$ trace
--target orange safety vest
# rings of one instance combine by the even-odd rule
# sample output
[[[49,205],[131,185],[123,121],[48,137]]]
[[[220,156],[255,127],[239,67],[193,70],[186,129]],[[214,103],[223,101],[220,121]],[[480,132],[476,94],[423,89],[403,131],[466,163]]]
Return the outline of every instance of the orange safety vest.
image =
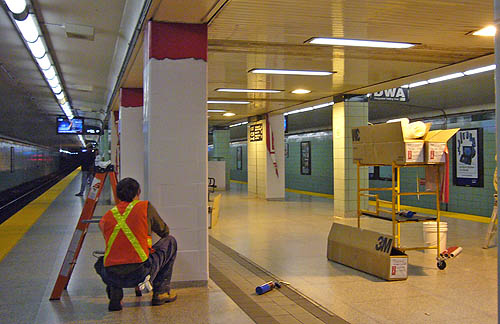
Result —
[[[105,214],[99,223],[102,232],[106,243],[106,249],[104,257],[104,266],[108,266],[137,263],[142,263],[148,259],[152,243],[151,237],[148,232],[147,211],[148,201],[143,201],[135,200],[131,202],[121,202]]]

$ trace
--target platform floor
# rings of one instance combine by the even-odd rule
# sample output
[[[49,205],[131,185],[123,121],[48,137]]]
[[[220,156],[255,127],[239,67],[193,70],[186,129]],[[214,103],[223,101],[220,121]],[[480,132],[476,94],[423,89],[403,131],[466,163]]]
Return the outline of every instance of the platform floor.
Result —
[[[409,275],[406,281],[389,282],[327,260],[326,255],[327,236],[333,221],[333,203],[331,199],[288,193],[285,201],[267,201],[248,196],[245,185],[232,183],[231,190],[223,193],[219,223],[210,230],[210,279],[207,287],[179,288],[177,302],[157,307],[151,307],[151,294],[136,298],[132,289],[125,290],[124,309],[120,312],[108,312],[104,286],[93,270],[94,259],[91,252],[102,248],[103,240],[96,226],[91,226],[67,291],[58,302],[48,300],[84,202],[81,198],[73,196],[79,189],[80,177],[74,173],[38,200],[33,202],[10,220],[0,226],[0,323],[263,323],[317,324],[325,323],[498,323],[497,288],[497,248],[481,249],[488,224],[450,218],[442,219],[448,222],[448,246],[461,245],[465,250],[459,257],[448,262],[447,268],[441,271],[436,268],[435,255],[409,250]],[[403,225],[403,243],[409,245],[422,243],[422,224]],[[284,288],[257,297],[254,287],[270,279],[280,279],[288,283]],[[362,227],[390,233],[391,223],[374,219],[363,219]],[[102,198],[95,215],[102,215],[110,206],[108,200]]]

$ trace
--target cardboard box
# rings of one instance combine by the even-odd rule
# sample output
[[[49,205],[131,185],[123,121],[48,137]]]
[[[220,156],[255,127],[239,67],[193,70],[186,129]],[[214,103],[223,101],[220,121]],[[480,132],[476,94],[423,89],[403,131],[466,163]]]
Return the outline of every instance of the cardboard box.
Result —
[[[448,140],[452,137],[458,132],[459,128],[443,130],[436,130],[428,132],[424,139],[425,143],[425,163],[445,163],[445,157],[444,152],[447,145]]]
[[[403,280],[407,279],[408,261],[408,256],[403,252],[398,249],[392,247],[393,240],[392,236],[341,224],[333,223],[329,234],[328,241],[327,255],[328,259],[379,277],[386,280]]]
[[[386,164],[390,165],[393,161],[399,164],[410,163],[424,163],[424,140],[404,140],[402,127],[399,121],[394,123],[389,123],[357,127],[352,130],[353,148],[353,161],[359,160],[361,163],[370,164]]]

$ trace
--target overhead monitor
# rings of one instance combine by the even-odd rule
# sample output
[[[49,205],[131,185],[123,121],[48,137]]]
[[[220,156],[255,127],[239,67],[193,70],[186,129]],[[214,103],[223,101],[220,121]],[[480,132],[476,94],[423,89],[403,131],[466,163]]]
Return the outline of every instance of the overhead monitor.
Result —
[[[83,134],[84,124],[84,119],[82,118],[74,118],[70,120],[65,117],[57,117],[57,134]]]

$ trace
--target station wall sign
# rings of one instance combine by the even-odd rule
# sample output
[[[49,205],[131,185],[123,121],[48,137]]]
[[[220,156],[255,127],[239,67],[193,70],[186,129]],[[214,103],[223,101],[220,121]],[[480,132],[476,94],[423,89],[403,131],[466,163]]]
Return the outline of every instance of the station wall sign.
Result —
[[[399,87],[397,88],[388,89],[381,91],[372,93],[370,96],[370,100],[373,101],[387,101],[408,102],[409,100],[409,89],[407,88],[403,88]]]
[[[249,134],[250,142],[262,141],[263,139],[263,124],[261,123],[259,124],[255,124],[250,126],[249,129]]]

